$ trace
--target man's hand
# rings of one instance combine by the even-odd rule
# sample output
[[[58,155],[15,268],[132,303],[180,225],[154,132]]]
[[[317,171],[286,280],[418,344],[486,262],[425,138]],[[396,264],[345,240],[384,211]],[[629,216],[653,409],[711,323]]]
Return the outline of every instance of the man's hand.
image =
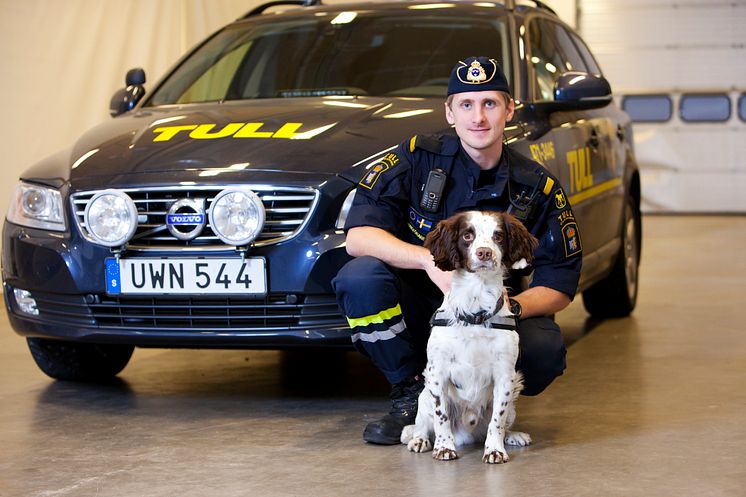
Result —
[[[449,292],[451,287],[453,272],[451,271],[446,272],[439,269],[435,266],[430,256],[429,260],[423,267],[431,281],[445,294]]]
[[[352,228],[348,231],[346,241],[347,252],[352,256],[373,256],[394,267],[405,269],[420,269],[425,270],[429,278],[444,294],[450,290],[452,277],[451,272],[443,272],[435,266],[432,256],[428,250],[421,246],[411,244],[398,239],[391,234],[379,228],[363,226]]]

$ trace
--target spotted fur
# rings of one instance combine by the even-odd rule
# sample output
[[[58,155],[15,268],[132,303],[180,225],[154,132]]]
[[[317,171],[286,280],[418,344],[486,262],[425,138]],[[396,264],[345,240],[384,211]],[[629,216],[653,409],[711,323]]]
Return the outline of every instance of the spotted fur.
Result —
[[[428,363],[425,373],[425,387],[419,398],[419,407],[415,423],[404,429],[401,440],[413,452],[433,451],[433,458],[440,460],[452,460],[458,457],[457,446],[485,440],[483,462],[492,464],[507,462],[509,458],[504,444],[525,446],[531,443],[529,434],[508,431],[515,418],[515,401],[522,388],[522,375],[515,370],[519,340],[516,332],[457,322],[456,316],[493,310],[504,290],[503,280],[508,267],[524,267],[531,261],[537,241],[518,220],[507,214],[491,212],[464,212],[440,222],[424,242],[433,255],[435,263],[440,269],[454,272],[451,289],[438,312],[453,324],[433,327],[428,344]],[[510,316],[507,301],[497,314],[501,316]]]

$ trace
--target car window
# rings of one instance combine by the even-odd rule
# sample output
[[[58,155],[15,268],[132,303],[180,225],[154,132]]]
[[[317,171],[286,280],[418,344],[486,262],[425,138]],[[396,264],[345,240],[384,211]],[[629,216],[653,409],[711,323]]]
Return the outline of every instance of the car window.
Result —
[[[622,101],[622,109],[629,114],[631,119],[635,122],[665,122],[670,120],[672,116],[672,103],[671,98],[667,95],[635,95],[631,96],[625,96]]]
[[[568,33],[563,26],[557,23],[550,23],[553,25],[556,38],[564,56],[565,62],[565,71],[576,71],[589,72],[583,59],[578,50],[572,41]]]
[[[553,100],[554,84],[561,74],[566,71],[565,65],[552,32],[552,26],[542,19],[533,19],[529,24],[529,40],[530,52],[529,59],[533,68],[536,98],[540,100],[549,101]]]
[[[585,43],[581,38],[574,33],[571,33],[571,36],[576,46],[583,57],[587,67],[589,73],[601,76],[602,72],[597,62]]]
[[[689,122],[719,122],[726,121],[730,118],[731,112],[731,104],[730,99],[727,94],[696,95],[686,94],[681,96],[679,112],[682,120]]]
[[[368,13],[349,17],[342,23],[334,23],[330,16],[268,22],[260,21],[237,24],[224,29],[184,61],[153,94],[146,105],[156,105],[261,98],[286,98],[312,96],[343,95],[445,96],[450,72],[456,61],[474,54],[489,54],[497,57],[507,75],[511,74],[506,22],[501,18],[448,17],[444,15],[400,16]]]

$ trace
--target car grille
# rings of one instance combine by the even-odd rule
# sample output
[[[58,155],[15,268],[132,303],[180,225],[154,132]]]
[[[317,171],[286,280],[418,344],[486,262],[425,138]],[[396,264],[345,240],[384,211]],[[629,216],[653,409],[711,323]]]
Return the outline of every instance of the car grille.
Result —
[[[226,297],[126,296],[93,295],[81,296],[63,296],[35,293],[41,319],[52,319],[56,322],[104,328],[141,330],[154,329],[160,331],[213,331],[280,332],[288,330],[310,330],[347,329],[348,325],[340,311],[333,295],[298,295],[272,294],[260,299],[235,296]]]
[[[217,194],[229,185],[204,187],[120,189],[133,199],[138,211],[138,227],[127,248],[138,250],[183,250],[187,248],[198,250],[224,250],[227,246],[214,233],[208,220],[200,235],[195,239],[186,241],[177,239],[166,228],[166,214],[171,205],[178,200],[186,198],[205,199],[205,212],[209,211],[212,202]],[[263,202],[265,210],[265,221],[263,229],[252,246],[263,246],[287,240],[297,235],[309,219],[318,198],[318,192],[312,188],[277,187],[253,185],[241,185],[253,190]],[[94,241],[87,230],[84,219],[85,208],[89,200],[101,190],[75,193],[71,196],[76,220],[82,234],[90,241]]]

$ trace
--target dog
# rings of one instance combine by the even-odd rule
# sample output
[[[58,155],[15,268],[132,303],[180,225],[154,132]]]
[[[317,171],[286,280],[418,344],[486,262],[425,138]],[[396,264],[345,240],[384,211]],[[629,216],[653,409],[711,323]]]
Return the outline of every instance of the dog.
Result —
[[[445,271],[454,271],[451,289],[431,320],[432,328],[427,347],[428,362],[424,373],[425,386],[419,398],[415,424],[404,428],[401,439],[410,451],[419,453],[431,450],[436,460],[452,460],[458,458],[457,447],[480,440],[485,440],[483,461],[492,465],[509,461],[504,445],[527,446],[532,442],[527,433],[508,431],[515,418],[515,401],[522,388],[522,374],[515,369],[519,351],[519,339],[505,294],[503,281],[509,268],[521,269],[529,265],[538,242],[517,219],[506,213],[469,211],[456,214],[437,224],[425,239],[425,247],[429,249],[438,268]]]

